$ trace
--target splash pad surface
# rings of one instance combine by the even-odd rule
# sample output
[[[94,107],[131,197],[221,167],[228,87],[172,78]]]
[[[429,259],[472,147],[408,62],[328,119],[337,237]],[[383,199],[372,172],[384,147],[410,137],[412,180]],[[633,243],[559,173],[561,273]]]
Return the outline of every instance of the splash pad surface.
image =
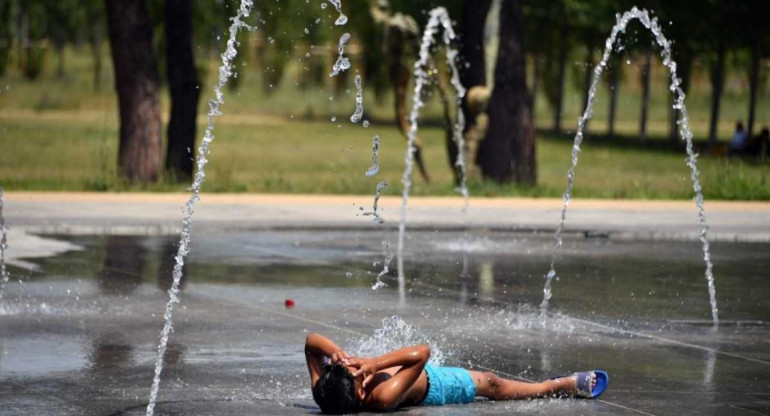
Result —
[[[567,233],[561,262],[564,275],[554,296],[547,330],[538,326],[543,266],[550,260],[551,233],[516,233],[477,228],[471,231],[414,231],[408,235],[407,286],[402,296],[393,273],[384,279],[388,286],[375,292],[369,289],[381,267],[381,241],[395,230],[350,229],[237,231],[221,225],[216,233],[202,223],[183,282],[183,299],[166,359],[166,381],[159,393],[157,414],[311,414],[317,412],[309,392],[302,348],[307,331],[323,332],[350,349],[369,341],[387,318],[397,315],[418,334],[434,342],[447,364],[493,370],[512,377],[539,379],[569,371],[598,367],[611,372],[611,386],[600,401],[542,400],[523,402],[485,402],[459,407],[409,409],[405,414],[672,414],[736,414],[767,411],[770,323],[770,290],[764,282],[770,262],[767,243],[714,243],[714,255],[722,277],[719,294],[723,321],[715,333],[711,327],[706,290],[702,284],[698,243],[691,241],[641,241],[597,234]],[[31,274],[12,267],[12,274],[24,282],[9,284],[7,296],[14,308],[0,319],[3,352],[0,363],[1,414],[143,414],[156,353],[157,329],[169,282],[164,263],[177,238],[170,236],[67,235],[54,237],[84,249],[34,261],[42,271]],[[417,339],[397,330],[385,335],[394,341]],[[295,300],[294,309],[283,306],[286,298]],[[83,220],[80,225],[102,222]]]

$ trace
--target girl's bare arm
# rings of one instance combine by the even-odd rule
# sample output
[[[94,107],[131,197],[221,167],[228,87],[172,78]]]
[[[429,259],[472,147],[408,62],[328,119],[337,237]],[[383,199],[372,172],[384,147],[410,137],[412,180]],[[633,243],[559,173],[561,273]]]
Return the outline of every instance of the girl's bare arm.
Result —
[[[310,375],[311,381],[311,387],[314,386],[320,376],[321,371],[323,367],[325,358],[329,358],[331,362],[342,362],[343,359],[349,358],[348,354],[337,346],[334,342],[320,334],[312,333],[306,338],[305,349],[305,353],[306,361]]]
[[[367,405],[379,410],[388,410],[396,407],[404,400],[409,389],[417,380],[422,372],[430,356],[430,348],[426,345],[419,345],[393,351],[378,357],[367,359],[352,359],[347,361],[351,366],[359,368],[353,376],[364,375],[363,387],[367,385],[378,371],[393,367],[402,367],[392,377],[376,386],[370,393],[366,401]]]

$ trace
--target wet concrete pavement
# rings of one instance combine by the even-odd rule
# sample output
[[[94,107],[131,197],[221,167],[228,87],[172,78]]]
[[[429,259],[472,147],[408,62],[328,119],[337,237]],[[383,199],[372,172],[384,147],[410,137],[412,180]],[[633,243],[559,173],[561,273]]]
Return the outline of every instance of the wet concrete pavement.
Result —
[[[186,270],[182,303],[177,309],[156,414],[213,415],[298,415],[318,413],[310,395],[302,348],[308,332],[322,332],[357,354],[377,353],[379,348],[430,341],[436,358],[448,365],[495,371],[507,377],[536,380],[572,371],[600,368],[611,373],[610,388],[600,400],[539,400],[519,402],[478,402],[473,405],[407,409],[405,415],[595,414],[600,415],[770,415],[770,286],[766,282],[770,259],[766,243],[714,243],[713,251],[722,324],[712,328],[699,246],[691,242],[641,242],[571,235],[567,237],[546,329],[541,327],[537,310],[552,243],[549,237],[508,232],[411,232],[411,253],[404,268],[409,281],[401,288],[392,273],[386,276],[387,287],[374,292],[370,288],[382,264],[382,241],[393,237],[392,232],[351,230],[326,232],[286,231],[197,234]],[[14,281],[7,286],[0,322],[0,415],[143,415],[149,391],[168,284],[168,259],[176,241],[174,237],[58,236],[81,250],[35,261],[39,271],[12,268]],[[297,303],[291,310],[283,306],[289,297]]]

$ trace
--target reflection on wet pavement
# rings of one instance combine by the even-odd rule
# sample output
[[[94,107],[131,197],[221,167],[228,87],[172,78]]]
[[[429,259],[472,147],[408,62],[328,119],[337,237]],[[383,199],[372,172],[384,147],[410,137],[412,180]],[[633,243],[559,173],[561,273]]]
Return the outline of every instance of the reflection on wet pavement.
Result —
[[[165,414],[307,414],[317,412],[310,396],[301,346],[308,331],[322,331],[348,348],[430,341],[445,364],[493,370],[510,377],[534,380],[570,371],[601,367],[611,373],[612,385],[601,401],[545,400],[526,402],[484,402],[462,407],[409,409],[410,415],[503,414],[764,414],[770,413],[770,287],[766,281],[770,260],[767,244],[714,244],[714,252],[722,325],[712,329],[698,244],[681,242],[651,243],[575,238],[566,241],[547,328],[540,327],[537,308],[552,246],[548,236],[490,233],[413,233],[408,244],[413,250],[406,262],[406,304],[400,305],[395,270],[384,279],[388,286],[377,291],[369,289],[381,267],[383,233],[331,231],[201,235],[195,242],[187,265],[185,288],[168,351],[157,412]],[[14,269],[0,320],[0,415],[143,414],[150,385],[159,330],[176,249],[174,238],[95,236],[66,239],[86,249],[38,261],[41,273]],[[284,308],[285,298],[296,302],[293,309]],[[397,315],[405,325],[387,324]]]

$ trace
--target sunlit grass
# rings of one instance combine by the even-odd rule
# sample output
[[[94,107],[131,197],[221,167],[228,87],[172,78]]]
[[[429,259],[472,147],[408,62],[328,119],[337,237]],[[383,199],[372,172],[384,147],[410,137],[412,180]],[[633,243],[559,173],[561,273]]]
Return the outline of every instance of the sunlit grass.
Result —
[[[224,116],[217,124],[204,190],[218,192],[312,193],[319,194],[371,194],[381,180],[390,182],[384,193],[393,195],[400,193],[405,141],[396,129],[388,125],[375,124],[367,129],[347,123],[311,122],[274,118]],[[10,190],[110,190],[185,191],[187,186],[164,181],[150,186],[129,185],[119,180],[116,171],[117,147],[117,127],[114,119],[97,122],[88,117],[63,119],[45,117],[8,119],[0,116],[4,150],[0,155],[0,180],[4,188]],[[592,142],[590,136],[584,145],[577,173],[575,196],[609,198],[692,198],[692,186],[683,151],[643,149],[618,145],[605,139]],[[728,199],[770,199],[770,170],[766,163],[703,156],[699,161],[704,190],[707,198]],[[534,187],[500,186],[480,181],[477,171],[471,173],[470,188],[473,195],[559,197],[565,185],[571,145],[569,138],[541,134],[538,138],[538,185]],[[444,147],[443,131],[437,128],[424,128],[425,156],[432,181],[429,185],[415,176],[413,193],[417,195],[454,195],[452,180]],[[381,136],[380,162],[383,169],[377,176],[370,178],[363,174],[371,163],[371,140],[374,133]]]
[[[224,116],[218,119],[204,190],[222,192],[321,193],[371,194],[380,180],[389,181],[385,194],[399,194],[405,140],[392,124],[392,99],[388,94],[379,102],[368,89],[364,100],[367,117],[376,122],[368,130],[347,121],[355,106],[351,79],[336,97],[332,85],[297,88],[299,66],[291,64],[281,84],[265,95],[259,74],[250,65],[240,77],[240,89],[226,90]],[[101,91],[94,91],[91,58],[85,50],[66,49],[67,73],[63,79],[52,75],[53,58],[42,80],[28,82],[12,71],[0,81],[0,185],[9,190],[112,190],[185,191],[187,186],[162,180],[157,184],[141,186],[122,183],[116,172],[118,126],[117,107],[108,52],[106,46]],[[664,71],[653,70],[653,86],[649,127],[652,143],[641,146],[633,136],[638,130],[639,87],[632,63],[621,88],[616,130],[629,136],[618,140],[595,137],[606,129],[607,90],[601,87],[577,172],[575,197],[632,198],[692,198],[692,188],[682,149],[660,146],[668,130],[668,101]],[[770,199],[768,162],[720,158],[704,155],[699,162],[706,197],[725,199]],[[566,183],[566,171],[569,166],[571,138],[569,133],[559,136],[540,133],[537,142],[539,183],[533,187],[501,186],[481,181],[477,172],[472,170],[469,185],[474,195],[560,196]],[[420,134],[425,144],[425,157],[433,181],[429,185],[415,177],[413,193],[420,195],[450,195],[454,193],[441,129],[423,127]],[[709,93],[705,80],[695,77],[688,103],[695,133],[702,140],[707,130]],[[747,97],[737,89],[739,75],[725,93],[720,131],[723,144],[729,137],[734,119],[745,113]],[[581,74],[572,70],[568,81],[562,127],[569,132],[576,123],[582,96],[572,79]],[[363,175],[371,161],[371,139],[374,134],[381,135],[381,174],[371,179]],[[541,96],[536,111],[538,127],[551,127],[551,111]],[[757,126],[770,122],[770,97],[760,94]],[[203,88],[201,109],[205,108],[217,63],[212,57]],[[424,112],[426,119],[441,119],[435,98]],[[161,98],[164,115],[168,113],[168,98],[164,89]]]

